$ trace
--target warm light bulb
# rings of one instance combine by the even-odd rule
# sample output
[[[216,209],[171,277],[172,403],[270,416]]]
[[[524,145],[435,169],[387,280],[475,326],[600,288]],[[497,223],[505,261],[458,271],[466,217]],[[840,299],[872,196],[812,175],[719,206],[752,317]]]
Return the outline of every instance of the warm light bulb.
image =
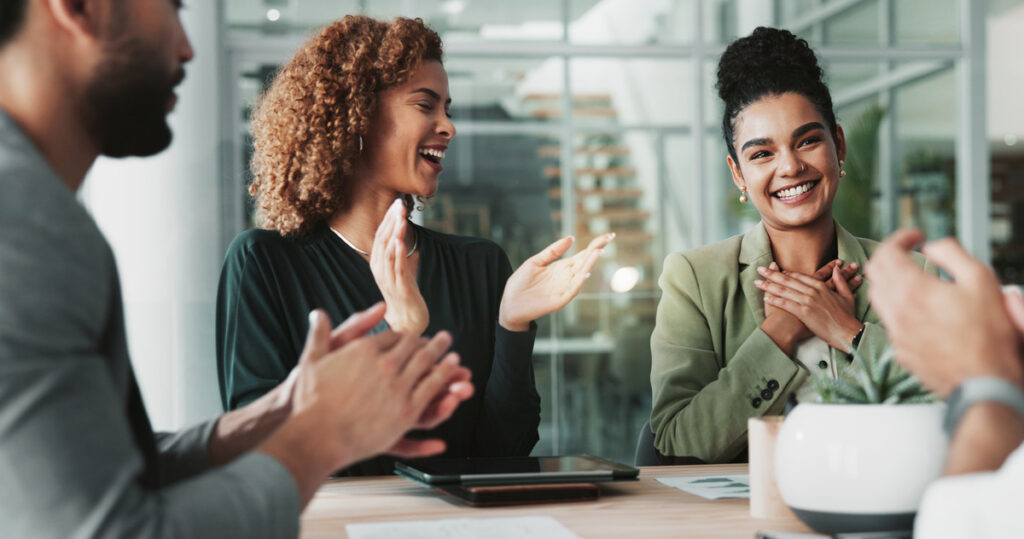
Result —
[[[624,293],[633,289],[639,281],[640,277],[640,272],[637,268],[630,266],[617,269],[612,276],[610,285],[612,290],[619,293]]]
[[[266,19],[272,22],[275,22],[279,20],[281,16],[281,12],[277,9],[269,9],[266,14]]]

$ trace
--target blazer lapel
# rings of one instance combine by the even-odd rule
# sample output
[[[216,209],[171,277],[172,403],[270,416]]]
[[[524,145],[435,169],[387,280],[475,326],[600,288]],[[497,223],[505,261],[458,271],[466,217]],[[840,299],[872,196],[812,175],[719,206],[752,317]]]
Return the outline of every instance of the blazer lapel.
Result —
[[[762,292],[753,284],[760,276],[755,269],[759,266],[768,266],[773,260],[769,238],[761,222],[745,233],[741,241],[739,257],[739,276],[740,284],[750,309],[759,325],[765,318]],[[837,222],[836,229],[838,257],[846,263],[857,262],[862,272],[868,258],[866,252],[860,242]],[[857,319],[863,321],[869,306],[866,283],[855,292],[855,314]]]
[[[768,266],[773,260],[769,239],[762,223],[759,223],[744,235],[741,241],[739,257],[739,279],[742,290],[758,326],[764,321],[765,316],[762,291],[754,285],[754,281],[761,278],[756,269],[759,266]]]
[[[858,263],[861,274],[868,260],[867,254],[860,242],[849,232],[836,222],[836,229],[838,253],[838,257],[847,264],[854,262]],[[863,283],[854,294],[855,296],[855,315],[858,320],[863,321],[869,307],[869,302],[867,292],[867,283]]]

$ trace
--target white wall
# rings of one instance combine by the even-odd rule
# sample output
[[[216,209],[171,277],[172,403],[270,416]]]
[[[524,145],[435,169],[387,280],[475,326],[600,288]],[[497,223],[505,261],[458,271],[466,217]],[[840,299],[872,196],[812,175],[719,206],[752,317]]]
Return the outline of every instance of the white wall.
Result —
[[[197,57],[186,67],[187,77],[178,90],[179,103],[169,119],[175,138],[169,149],[153,158],[117,160],[100,158],[88,176],[80,196],[113,247],[121,276],[130,351],[150,417],[157,429],[176,429],[220,412],[215,363],[214,330],[214,303],[218,276],[223,254],[219,238],[220,208],[217,113],[219,17],[216,2],[193,2],[181,14]]]
[[[998,16],[988,19],[987,48],[987,120],[989,140],[997,147],[1002,146],[1005,137],[1010,134],[1020,140],[1015,144],[1019,148],[1024,148],[1024,107],[1021,103],[1021,91],[1024,86],[1024,63],[1020,58],[1024,45],[1024,6],[1018,6],[1007,10]]]

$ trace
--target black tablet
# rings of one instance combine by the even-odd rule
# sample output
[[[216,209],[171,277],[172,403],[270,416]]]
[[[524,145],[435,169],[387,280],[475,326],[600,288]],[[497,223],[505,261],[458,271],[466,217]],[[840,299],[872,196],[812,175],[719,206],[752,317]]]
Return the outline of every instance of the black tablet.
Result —
[[[397,474],[430,486],[458,484],[465,485],[497,485],[539,483],[561,483],[607,481],[636,478],[639,472],[637,468],[620,464],[592,456],[572,456],[556,457],[543,457],[471,458],[449,459],[433,459],[397,462],[394,469]]]

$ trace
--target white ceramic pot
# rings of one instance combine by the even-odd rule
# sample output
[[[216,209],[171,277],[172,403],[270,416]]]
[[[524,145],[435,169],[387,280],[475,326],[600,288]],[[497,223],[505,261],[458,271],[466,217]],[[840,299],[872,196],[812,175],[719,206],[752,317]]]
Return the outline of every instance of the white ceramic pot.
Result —
[[[947,440],[942,428],[945,405],[941,403],[891,405],[865,405],[804,403],[795,407],[785,420],[778,436],[775,454],[776,478],[782,499],[809,526],[823,533],[910,529],[925,487],[941,474],[946,454]]]

